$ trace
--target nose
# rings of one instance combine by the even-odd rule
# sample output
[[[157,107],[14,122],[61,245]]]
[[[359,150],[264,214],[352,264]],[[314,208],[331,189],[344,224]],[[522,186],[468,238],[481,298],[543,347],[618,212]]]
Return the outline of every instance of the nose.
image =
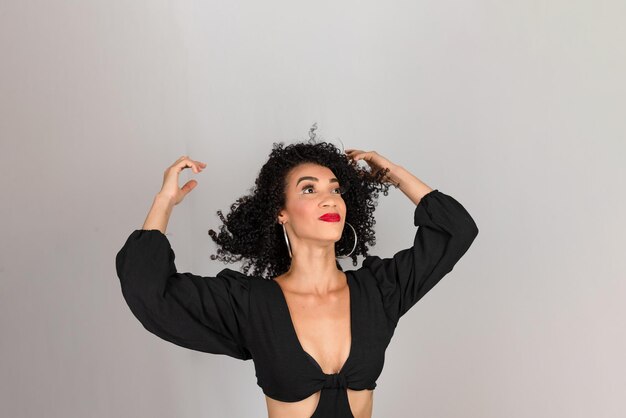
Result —
[[[327,206],[336,207],[337,205],[337,201],[336,197],[332,196],[329,196],[321,200],[321,206]]]

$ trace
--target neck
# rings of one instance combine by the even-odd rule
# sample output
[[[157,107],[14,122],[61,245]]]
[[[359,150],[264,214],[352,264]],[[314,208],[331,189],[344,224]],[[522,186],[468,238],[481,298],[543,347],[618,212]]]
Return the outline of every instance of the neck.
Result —
[[[299,293],[314,294],[320,296],[325,296],[346,286],[346,280],[345,273],[338,269],[335,257],[334,248],[334,246],[318,247],[314,248],[308,247],[300,248],[294,253],[289,270],[281,276],[281,281],[289,286],[290,290]]]

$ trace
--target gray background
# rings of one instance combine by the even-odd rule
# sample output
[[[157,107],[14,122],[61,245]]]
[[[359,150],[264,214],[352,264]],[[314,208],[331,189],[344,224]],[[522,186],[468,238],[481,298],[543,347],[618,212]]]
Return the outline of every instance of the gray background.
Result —
[[[0,119],[3,240],[0,254],[0,416],[10,417],[266,417],[266,405],[251,362],[191,351],[160,340],[144,330],[123,301],[113,259],[130,233],[142,225],[166,167],[185,154],[209,164],[202,174],[183,173],[180,184],[194,177],[200,184],[174,211],[168,230],[179,270],[210,276],[227,266],[208,259],[216,249],[206,231],[219,225],[216,213],[249,190],[274,141],[302,141],[315,121],[320,136],[340,147],[375,150],[463,204],[478,223],[480,235],[457,267],[404,317],[390,345],[374,397],[374,417],[626,417],[626,361],[624,228],[626,63],[623,1],[361,1],[271,2],[129,1],[19,1],[0,4]],[[377,245],[371,253],[387,257],[412,243],[412,202],[394,188],[376,210]]]

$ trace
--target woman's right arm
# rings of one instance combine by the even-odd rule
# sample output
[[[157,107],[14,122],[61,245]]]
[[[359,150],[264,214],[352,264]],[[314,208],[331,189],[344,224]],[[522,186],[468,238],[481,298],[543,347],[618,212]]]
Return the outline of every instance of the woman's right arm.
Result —
[[[187,272],[178,272],[175,263],[175,255],[165,233],[172,210],[198,183],[192,179],[182,188],[178,189],[178,174],[188,166],[198,174],[206,164],[190,160],[185,155],[165,170],[163,187],[157,195],[141,230],[136,230],[132,232],[116,256],[116,268],[123,296],[132,312],[147,330],[163,339],[187,348],[210,353],[221,354],[244,360],[252,357],[247,348],[243,331],[247,322],[249,294],[249,278],[243,274],[226,268],[213,277],[203,277]]]

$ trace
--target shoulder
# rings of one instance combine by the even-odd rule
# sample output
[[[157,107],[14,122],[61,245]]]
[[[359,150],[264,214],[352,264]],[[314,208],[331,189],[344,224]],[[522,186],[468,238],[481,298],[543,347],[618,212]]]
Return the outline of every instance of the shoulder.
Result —
[[[261,290],[266,289],[275,284],[271,283],[272,279],[267,279],[263,277],[255,275],[249,275],[239,271],[229,268],[224,268],[217,273],[216,277],[236,285],[250,291],[254,289],[258,289],[258,291],[263,291]]]
[[[347,275],[347,280],[352,283],[356,286],[363,288],[369,287],[376,286],[376,277],[372,273],[371,269],[366,266],[365,262],[363,262],[362,266],[357,269],[346,270],[343,272]]]

